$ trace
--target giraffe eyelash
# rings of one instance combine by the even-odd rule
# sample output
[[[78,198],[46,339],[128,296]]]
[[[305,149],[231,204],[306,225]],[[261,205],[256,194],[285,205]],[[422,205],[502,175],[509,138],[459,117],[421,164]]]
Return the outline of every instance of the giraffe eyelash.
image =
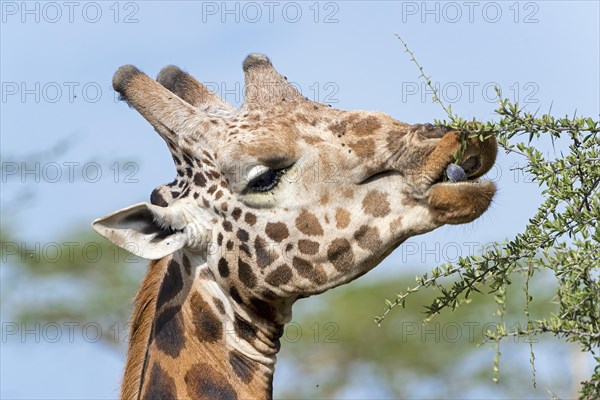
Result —
[[[278,170],[269,169],[261,173],[257,176],[251,179],[246,188],[246,192],[253,193],[262,193],[267,192],[275,188],[279,182],[281,178],[285,173],[289,167],[285,167],[287,168],[277,169]]]

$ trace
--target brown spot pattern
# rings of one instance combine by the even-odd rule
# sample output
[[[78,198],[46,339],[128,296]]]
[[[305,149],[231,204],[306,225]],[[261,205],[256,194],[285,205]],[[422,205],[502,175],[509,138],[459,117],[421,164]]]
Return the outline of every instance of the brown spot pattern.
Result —
[[[259,268],[263,269],[272,264],[278,257],[277,253],[272,252],[267,249],[267,244],[261,236],[257,236],[255,240],[254,246],[256,257],[257,264]]]
[[[243,303],[243,300],[240,295],[236,287],[232,286],[231,288],[230,286],[230,295],[231,297],[236,303],[241,304]]]
[[[351,199],[353,198],[355,193],[353,189],[349,188],[345,188],[342,192],[342,193],[345,198]]]
[[[357,242],[360,247],[366,250],[375,251],[381,248],[382,242],[380,238],[379,231],[377,227],[370,227],[366,225],[362,225],[354,234],[354,238]]]
[[[238,259],[238,276],[240,280],[246,287],[251,288],[255,287],[257,280],[255,275],[250,265],[246,263],[240,259]]]
[[[253,213],[247,212],[244,216],[244,218],[245,222],[252,226],[256,223],[257,218],[256,217]]]
[[[163,207],[167,207],[168,205],[167,201],[166,201],[158,188],[152,191],[150,199],[152,204],[157,205]]]
[[[250,305],[254,310],[259,317],[270,321],[274,319],[275,313],[275,309],[268,303],[264,301],[257,298],[252,298],[250,301]]]
[[[306,240],[302,239],[303,240],[299,240],[298,245],[300,252],[304,254],[313,255],[317,253],[319,249],[319,243],[310,240]]]
[[[291,269],[285,264],[279,266],[274,270],[266,276],[265,281],[270,285],[279,287],[285,284],[291,280],[293,275]]]
[[[242,243],[239,247],[248,257],[250,259],[252,258],[252,254],[249,247],[247,243]]]
[[[249,236],[248,232],[243,229],[238,229],[236,235],[239,240],[243,242],[247,242],[249,240]]]
[[[313,268],[312,264],[306,260],[299,257],[294,257],[293,260],[292,264],[294,268],[298,271],[301,276],[306,276]]]
[[[232,230],[232,226],[231,222],[227,221],[223,221],[222,225],[224,230],[227,232],[231,232]]]
[[[218,298],[213,298],[213,301],[219,313],[223,315],[227,313],[226,312],[223,302]]]
[[[192,314],[192,318],[197,338],[201,341],[214,342],[221,339],[222,335],[222,322],[215,316],[207,302],[204,300],[200,294],[194,293],[190,303]]]
[[[177,357],[184,346],[183,322],[180,312],[181,308],[178,304],[177,306],[168,307],[156,318],[154,326],[154,342],[157,347],[166,354],[172,357]]]
[[[371,135],[375,131],[381,127],[381,123],[379,121],[376,117],[371,115],[365,118],[359,120],[354,123],[351,129],[355,134],[360,136]]]
[[[205,176],[200,172],[197,172],[194,176],[194,182],[197,186],[201,187],[205,187],[207,181]]]
[[[310,280],[315,283],[320,284],[326,282],[326,277],[323,270],[321,268],[318,272],[311,263],[303,259],[298,257],[294,257],[292,263],[299,275]]]
[[[180,266],[176,260],[171,259],[168,265],[167,270],[162,282],[157,299],[156,308],[159,309],[167,302],[173,299],[183,288],[183,281]]]
[[[289,232],[287,226],[283,223],[279,222],[273,223],[270,222],[266,224],[265,232],[273,241],[280,242],[289,236]]]
[[[249,342],[253,341],[256,337],[256,332],[254,328],[246,321],[237,314],[235,314],[234,319],[234,328],[237,335],[241,338]]]
[[[197,363],[191,367],[189,371],[185,374],[184,380],[187,386],[187,393],[190,398],[204,400],[212,400],[216,399],[223,400],[237,400],[238,396],[226,376],[220,373],[208,364],[202,363]]]
[[[243,382],[247,384],[252,380],[255,370],[255,368],[247,357],[240,353],[234,350],[232,350],[229,355],[229,362],[232,368],[237,377]]]
[[[166,374],[157,362],[154,361],[150,372],[150,376],[144,395],[143,400],[154,400],[158,399],[171,400],[176,400],[176,389],[174,380]]]
[[[305,209],[303,209],[295,221],[297,228],[303,233],[310,236],[319,236],[323,235],[323,230],[321,225],[316,216]]]
[[[323,284],[327,282],[327,276],[324,269],[323,265],[319,264],[317,264],[314,268],[316,269],[315,270],[313,282],[317,283],[318,284]]]
[[[226,278],[230,275],[230,271],[228,261],[224,258],[220,258],[218,262],[218,270],[221,277]]]
[[[345,272],[350,271],[354,265],[354,255],[350,243],[347,239],[339,238],[332,241],[329,246],[327,252],[328,259],[338,271]]]
[[[343,229],[347,227],[349,225],[350,221],[350,213],[345,209],[341,208],[337,208],[336,211],[335,215],[336,223],[336,227],[339,229]]]
[[[383,217],[389,214],[391,210],[390,205],[387,194],[378,190],[370,190],[365,197],[362,202],[362,206],[365,213],[372,216],[377,217]]]
[[[345,134],[347,124],[345,120],[341,120],[328,126],[329,130],[333,131],[331,132],[333,133],[339,137],[340,137]]]
[[[361,139],[355,142],[349,143],[348,145],[356,154],[356,156],[363,158],[374,154],[375,144],[374,140],[370,138],[366,139]]]

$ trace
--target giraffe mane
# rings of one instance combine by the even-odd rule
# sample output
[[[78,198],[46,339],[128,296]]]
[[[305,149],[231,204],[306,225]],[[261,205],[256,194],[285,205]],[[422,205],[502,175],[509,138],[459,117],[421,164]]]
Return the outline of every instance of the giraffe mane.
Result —
[[[142,383],[142,376],[144,375],[148,345],[151,338],[152,329],[156,311],[156,302],[158,294],[170,256],[154,261],[149,264],[147,272],[135,297],[133,304],[133,309],[130,320],[130,330],[129,347],[122,384],[121,399],[139,399]]]

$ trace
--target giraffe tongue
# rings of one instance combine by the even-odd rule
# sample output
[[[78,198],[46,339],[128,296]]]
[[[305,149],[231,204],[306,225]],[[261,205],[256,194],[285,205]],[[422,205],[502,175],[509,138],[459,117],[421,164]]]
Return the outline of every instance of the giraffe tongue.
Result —
[[[453,164],[449,164],[446,168],[446,175],[448,179],[452,182],[457,182],[466,181],[470,175],[471,175],[479,169],[481,165],[478,157],[473,156],[466,159],[468,160],[463,161],[461,165]]]
[[[460,166],[456,164],[449,164],[446,169],[446,174],[449,180],[453,182],[466,181],[467,179],[467,175],[463,168]]]

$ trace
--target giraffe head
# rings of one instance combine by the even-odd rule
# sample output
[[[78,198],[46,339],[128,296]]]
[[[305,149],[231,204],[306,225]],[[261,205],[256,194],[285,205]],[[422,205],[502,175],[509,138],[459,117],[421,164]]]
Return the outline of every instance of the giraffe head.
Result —
[[[93,226],[100,234],[143,258],[157,259],[179,251],[196,255],[206,261],[208,274],[237,305],[248,308],[260,317],[282,323],[290,319],[289,306],[295,299],[319,293],[349,281],[369,271],[408,237],[430,231],[442,225],[467,223],[479,217],[489,206],[495,192],[494,183],[476,179],[489,170],[495,161],[496,144],[493,139],[481,142],[476,138],[469,141],[464,156],[468,180],[463,182],[444,182],[445,170],[460,146],[459,133],[442,127],[401,123],[381,112],[341,111],[306,99],[274,69],[269,59],[261,55],[249,55],[243,63],[246,83],[244,104],[239,110],[224,102],[188,74],[175,67],[164,68],[155,81],[132,66],[121,67],[112,78],[115,90],[149,122],[167,143],[176,165],[177,177],[172,183],[160,186],[152,192],[150,203],[141,203],[118,211],[94,222]]]

